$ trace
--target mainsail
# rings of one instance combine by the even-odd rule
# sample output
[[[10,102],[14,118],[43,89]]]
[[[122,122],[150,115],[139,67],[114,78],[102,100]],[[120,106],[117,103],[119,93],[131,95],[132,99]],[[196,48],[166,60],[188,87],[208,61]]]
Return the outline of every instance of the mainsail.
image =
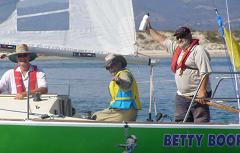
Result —
[[[132,55],[135,51],[135,28],[132,1],[130,0],[43,0],[39,1],[33,0],[0,0],[0,29],[1,44],[14,44],[24,43],[28,44],[33,51],[50,55],[70,56],[81,56],[81,53],[92,53],[101,54],[116,53],[124,55]]]

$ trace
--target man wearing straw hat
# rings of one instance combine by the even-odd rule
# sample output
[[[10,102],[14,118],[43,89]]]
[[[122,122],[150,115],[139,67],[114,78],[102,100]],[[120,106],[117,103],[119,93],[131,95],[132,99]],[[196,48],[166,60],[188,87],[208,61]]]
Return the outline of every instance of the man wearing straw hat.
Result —
[[[0,81],[0,93],[4,92],[8,92],[10,94],[16,94],[16,99],[22,99],[27,96],[28,90],[29,88],[30,90],[30,95],[32,95],[36,93],[37,92],[42,94],[46,94],[48,91],[45,73],[35,65],[31,65],[29,62],[33,60],[37,57],[37,54],[29,51],[28,46],[25,44],[21,44],[16,46],[16,52],[8,55],[9,60],[18,64],[13,68],[15,69],[11,69],[4,73]]]

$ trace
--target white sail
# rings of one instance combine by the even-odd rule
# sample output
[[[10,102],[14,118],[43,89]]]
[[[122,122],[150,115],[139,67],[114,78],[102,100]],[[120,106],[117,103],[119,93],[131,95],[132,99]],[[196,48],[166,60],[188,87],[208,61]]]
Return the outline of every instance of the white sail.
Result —
[[[116,53],[126,55],[133,55],[135,51],[134,41],[135,43],[135,28],[132,4],[132,0],[43,0],[39,1],[33,0],[0,0],[0,44],[14,44],[25,43],[29,45],[34,51],[51,55],[80,56],[80,53],[92,53],[101,54]]]

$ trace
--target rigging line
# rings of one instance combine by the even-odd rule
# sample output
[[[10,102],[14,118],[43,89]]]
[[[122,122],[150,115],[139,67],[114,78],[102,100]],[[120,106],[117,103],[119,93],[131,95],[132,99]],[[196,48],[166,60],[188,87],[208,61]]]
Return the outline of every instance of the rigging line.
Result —
[[[231,46],[230,45],[232,52],[231,53],[233,58],[232,61],[233,61],[233,65],[235,65],[235,61],[233,53],[233,45],[232,40],[233,42],[232,37],[231,22],[230,22],[229,7],[228,8],[229,4],[228,6],[228,0],[226,0],[226,7],[227,11],[228,23],[230,38]],[[234,70],[234,72],[236,72],[236,70],[235,66],[233,66]],[[236,87],[238,90],[238,85],[236,81]],[[235,73],[234,78],[235,77],[237,77]],[[237,78],[234,79],[237,81]]]
[[[227,16],[228,20],[228,24],[230,35],[231,50],[232,57],[233,59],[232,58],[233,64],[234,72],[236,72],[236,67],[234,66],[235,64],[235,59],[233,54],[233,50],[232,37],[231,26],[229,12],[228,0],[224,1],[226,2]],[[239,97],[239,92],[238,83],[237,76],[238,75],[234,74],[235,82],[236,95],[237,97],[238,99]],[[239,99],[237,100],[238,102],[238,109],[240,109],[240,101]],[[239,124],[240,122],[240,112],[239,114]]]
[[[222,41],[224,45],[224,49],[225,55],[226,56],[228,60],[227,59],[227,64],[230,72],[233,72],[233,69],[231,65],[230,56],[227,51],[227,49],[224,37],[221,37]],[[214,6],[217,16],[220,16],[216,8],[217,8],[216,4],[216,0],[215,0],[211,2],[213,2],[212,6],[213,5]],[[232,84],[234,85],[234,80],[232,80]]]
[[[221,37],[224,47],[225,54],[228,60],[227,59],[228,63],[227,61],[228,65],[227,63],[230,72],[234,72],[233,67],[231,65],[231,59],[229,54],[228,53],[225,39],[224,38],[224,31],[219,30],[219,32],[220,32],[222,36]],[[216,7],[215,9],[216,15],[220,17],[220,20],[217,21],[220,22],[222,23],[218,23],[219,25],[219,27],[223,28],[224,26],[223,27],[222,22],[220,15]],[[235,83],[235,82],[233,78],[231,81],[232,81],[233,87]],[[236,89],[234,88],[235,93],[236,91]],[[234,76],[232,77],[234,78]]]
[[[228,4],[228,0],[224,1],[226,2],[226,9],[227,13],[228,27],[230,36],[231,50],[231,54],[233,59],[232,58],[233,63],[233,67],[234,73],[236,70],[236,69],[234,65],[235,65],[235,59],[233,57],[234,57],[233,52],[232,37],[231,25],[230,21],[229,8]]]

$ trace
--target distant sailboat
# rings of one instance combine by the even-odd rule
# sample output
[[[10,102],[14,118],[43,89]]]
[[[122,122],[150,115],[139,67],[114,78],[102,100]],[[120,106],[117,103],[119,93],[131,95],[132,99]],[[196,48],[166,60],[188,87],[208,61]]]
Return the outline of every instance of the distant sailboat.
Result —
[[[54,153],[77,153],[81,152],[90,153],[97,153],[102,152],[106,153],[121,152],[135,153],[146,152],[217,152],[222,153],[231,151],[233,153],[239,152],[240,142],[240,128],[239,124],[192,124],[170,123],[153,122],[129,123],[120,123],[96,122],[91,120],[72,117],[71,106],[68,97],[56,95],[42,95],[43,101],[34,102],[32,96],[30,99],[30,119],[26,119],[27,113],[27,101],[21,101],[15,100],[13,95],[0,95],[0,144],[1,152],[6,153],[14,153],[18,152],[31,153],[41,153],[45,152]],[[4,44],[1,49],[14,51],[14,45],[21,43],[27,43],[33,51],[44,54],[71,57],[93,57],[103,56],[109,53],[115,53],[129,56],[134,55],[136,51],[135,44],[135,27],[133,15],[132,0],[43,0],[39,1],[33,0],[0,0],[0,22],[0,44]]]

